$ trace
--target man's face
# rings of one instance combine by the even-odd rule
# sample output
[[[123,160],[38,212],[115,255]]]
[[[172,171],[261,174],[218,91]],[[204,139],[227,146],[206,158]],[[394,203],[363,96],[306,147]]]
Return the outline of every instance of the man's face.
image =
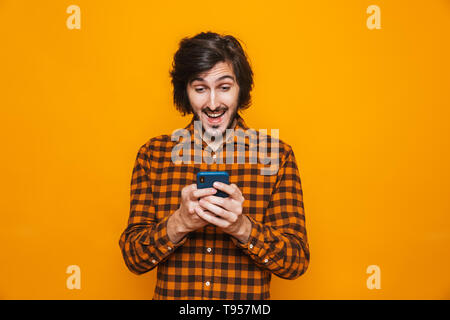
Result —
[[[211,135],[217,135],[224,134],[225,130],[233,126],[237,110],[239,87],[231,65],[226,62],[218,62],[212,69],[200,74],[189,82],[187,86],[187,92],[193,112],[197,119],[202,122],[202,127]]]

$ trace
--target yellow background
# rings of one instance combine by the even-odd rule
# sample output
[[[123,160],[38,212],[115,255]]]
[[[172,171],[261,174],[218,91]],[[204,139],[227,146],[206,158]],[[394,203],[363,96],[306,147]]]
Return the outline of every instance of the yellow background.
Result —
[[[117,242],[128,221],[131,171],[138,148],[151,137],[185,126],[187,122],[173,107],[168,72],[180,39],[204,31],[232,34],[243,41],[255,73],[253,106],[242,114],[251,128],[279,128],[281,139],[293,146],[302,179],[307,228],[311,251],[311,263],[306,274],[293,281],[272,277],[272,299],[450,299],[450,168],[450,96],[450,1],[216,1],[200,2],[178,1],[4,1],[0,2],[0,62],[1,150],[0,299],[152,299],[157,270],[138,277],[127,270]],[[66,267],[77,264],[81,269],[81,290],[66,289]],[[77,4],[81,10],[81,30],[69,30],[66,26],[67,6]],[[369,30],[366,25],[368,5],[377,4],[381,10],[381,30]],[[381,270],[381,289],[369,290],[366,285],[368,265],[378,265]]]

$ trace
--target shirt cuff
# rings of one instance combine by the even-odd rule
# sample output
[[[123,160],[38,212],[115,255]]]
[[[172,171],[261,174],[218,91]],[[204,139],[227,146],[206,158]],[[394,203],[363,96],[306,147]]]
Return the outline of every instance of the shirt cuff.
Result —
[[[242,243],[237,239],[231,236],[231,239],[236,246],[244,251],[247,255],[259,256],[264,255],[264,241],[262,229],[262,226],[251,217],[246,215],[251,222],[252,226],[249,238],[246,243]]]
[[[167,221],[171,215],[168,215],[155,225],[153,235],[152,233],[153,239],[141,239],[141,243],[146,245],[150,245],[154,244],[160,256],[158,257],[160,261],[172,253],[177,248],[183,245],[186,241],[188,237],[186,236],[178,242],[176,244],[171,241],[168,235],[167,230]]]

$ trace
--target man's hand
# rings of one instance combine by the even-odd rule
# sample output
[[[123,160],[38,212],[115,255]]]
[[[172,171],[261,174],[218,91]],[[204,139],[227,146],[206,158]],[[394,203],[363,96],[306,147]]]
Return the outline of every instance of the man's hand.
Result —
[[[242,243],[246,243],[250,235],[252,225],[250,220],[244,215],[242,215],[243,209],[243,204],[245,200],[239,188],[234,184],[229,185],[219,182],[215,182],[213,186],[218,189],[228,194],[229,198],[224,198],[211,195],[206,196],[199,200],[200,207],[195,207],[195,210],[199,217],[208,222],[217,226],[224,232],[238,239]],[[215,216],[211,215],[210,213],[217,215]]]
[[[218,191],[214,188],[197,189],[196,183],[183,187],[181,194],[181,202],[180,206],[169,219],[167,223],[168,231],[168,235],[171,241],[175,243],[179,242],[185,235],[209,224],[210,223],[197,215],[195,208],[199,207],[198,199],[202,197],[214,195]],[[204,215],[212,215],[211,213],[205,212]]]

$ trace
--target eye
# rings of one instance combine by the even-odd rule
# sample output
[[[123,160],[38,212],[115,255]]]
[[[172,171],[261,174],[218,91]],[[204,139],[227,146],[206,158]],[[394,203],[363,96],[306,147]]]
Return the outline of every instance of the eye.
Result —
[[[222,91],[227,91],[232,87],[229,86],[221,86]]]
[[[194,89],[196,90],[195,91],[199,93],[205,92],[204,91],[205,88],[201,87],[198,87]]]

